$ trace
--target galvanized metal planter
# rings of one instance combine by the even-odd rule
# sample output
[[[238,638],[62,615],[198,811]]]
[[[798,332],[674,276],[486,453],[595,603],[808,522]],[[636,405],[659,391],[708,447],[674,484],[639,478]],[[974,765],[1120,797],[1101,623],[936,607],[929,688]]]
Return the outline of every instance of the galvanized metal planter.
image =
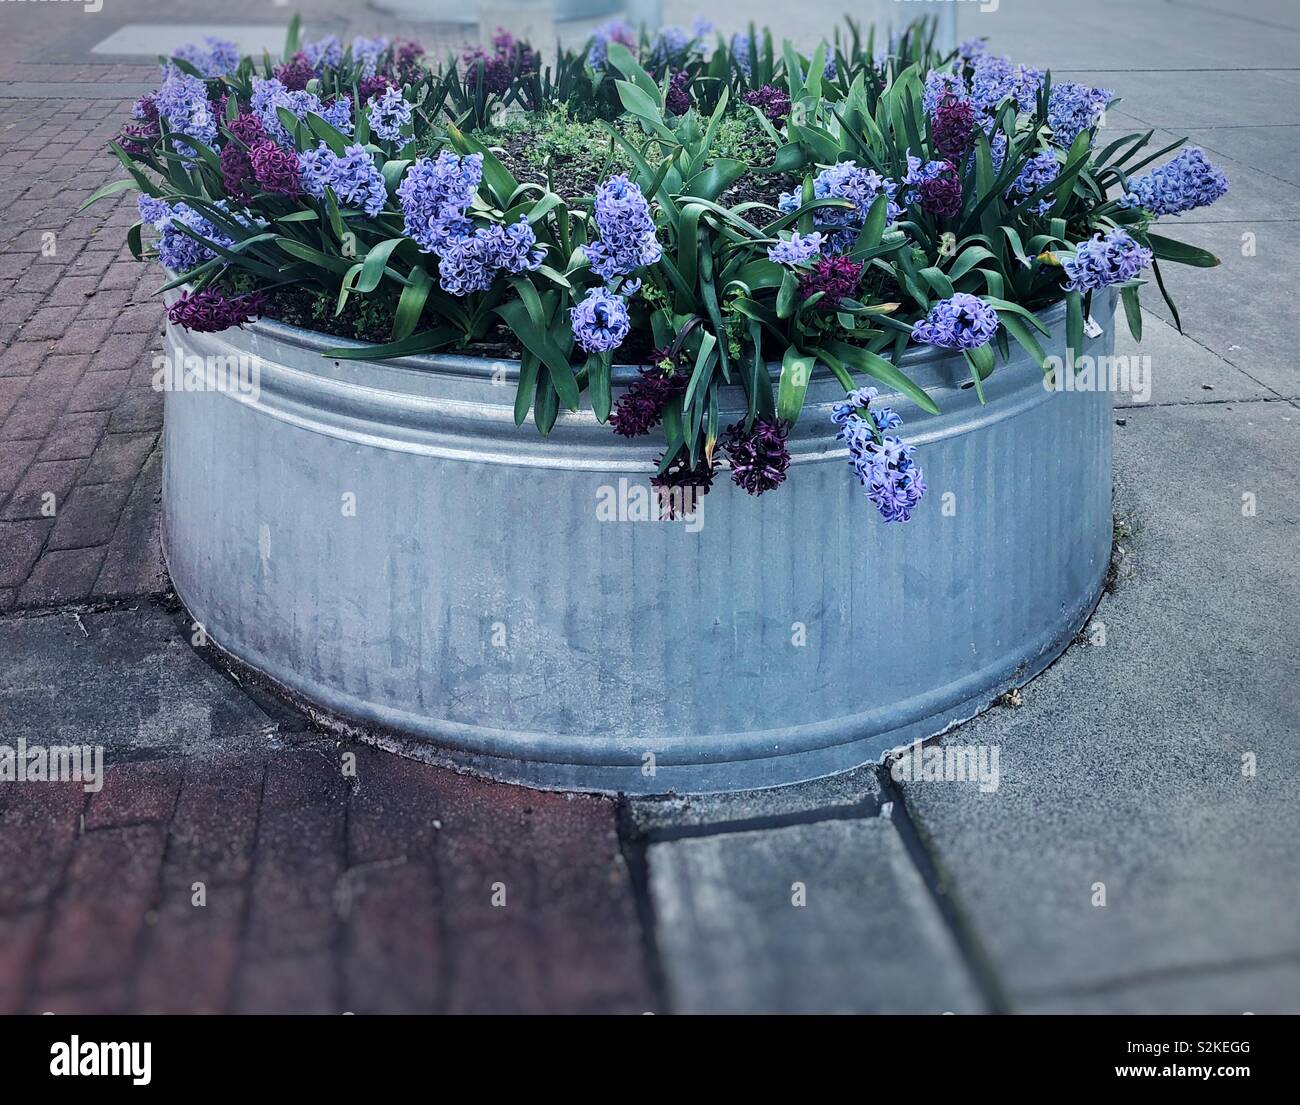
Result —
[[[831,378],[815,378],[793,441],[790,478],[777,492],[751,499],[721,476],[693,523],[601,519],[634,517],[658,450],[648,438],[628,443],[586,413],[562,417],[549,440],[512,423],[515,365],[443,355],[374,364],[321,357],[337,340],[266,321],[214,336],[171,330],[172,355],[258,358],[255,396],[174,387],[166,396],[164,546],[178,595],[219,646],[318,707],[377,732],[430,743],[442,758],[503,779],[550,787],[650,793],[768,786],[848,769],[968,718],[1054,660],[1089,615],[1106,575],[1111,541],[1111,393],[1045,390],[1040,367],[1023,354],[984,383],[988,406],[979,405],[960,359],[930,349],[908,354],[904,365],[944,411],[933,418],[896,398],[930,490],[911,524],[884,526],[854,480],[828,418],[843,389]],[[1110,353],[1114,301],[1093,308],[1105,331],[1085,352]],[[1063,309],[1045,314],[1054,331],[1048,351],[1064,352]]]

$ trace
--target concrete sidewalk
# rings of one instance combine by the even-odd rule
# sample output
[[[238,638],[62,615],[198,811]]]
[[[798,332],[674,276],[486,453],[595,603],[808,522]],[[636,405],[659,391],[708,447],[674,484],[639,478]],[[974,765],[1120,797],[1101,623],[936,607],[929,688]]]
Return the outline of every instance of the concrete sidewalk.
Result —
[[[1106,122],[1114,135],[1151,129],[1167,143],[1185,134],[1225,168],[1233,190],[1219,205],[1183,217],[1176,235],[1217,252],[1219,270],[1166,269],[1185,334],[1153,294],[1143,324],[1155,385],[1150,403],[1123,405],[1116,415],[1117,580],[1074,647],[1017,697],[941,740],[940,747],[998,749],[998,786],[893,779],[883,768],[756,795],[635,801],[543,794],[463,777],[332,738],[219,666],[191,637],[172,598],[157,546],[161,399],[149,386],[161,319],[156,273],[130,260],[122,236],[135,215],[125,197],[76,214],[83,197],[118,173],[104,145],[155,71],[149,60],[92,55],[92,48],[126,23],[196,21],[207,9],[187,3],[126,3],[91,17],[69,5],[2,5],[0,24],[11,47],[0,61],[0,183],[6,196],[0,266],[0,742],[104,744],[111,770],[102,793],[46,783],[0,784],[0,1011],[493,1011],[1300,1012],[1300,782],[1299,442],[1300,385],[1292,359],[1300,220],[1300,133],[1291,106],[1300,75],[1300,14],[1279,0],[1244,9],[1225,0],[1004,4],[994,13],[960,5],[962,37],[989,35],[994,50],[1121,93]],[[403,30],[357,2],[301,3],[309,23],[341,33]],[[799,12],[760,3],[720,27],[763,19],[797,37],[838,17],[834,3]],[[272,22],[264,3],[241,0],[222,11],[222,23]],[[429,44],[455,41],[451,28],[410,29]],[[692,8],[672,2],[666,16],[685,23]]]

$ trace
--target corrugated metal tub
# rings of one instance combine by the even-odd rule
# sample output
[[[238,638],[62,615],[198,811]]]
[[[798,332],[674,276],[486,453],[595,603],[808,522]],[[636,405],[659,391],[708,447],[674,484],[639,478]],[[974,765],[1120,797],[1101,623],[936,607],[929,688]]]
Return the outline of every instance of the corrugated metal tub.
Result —
[[[426,742],[439,757],[500,778],[548,787],[655,793],[773,785],[847,769],[969,717],[1052,661],[1086,620],[1104,582],[1111,542],[1111,393],[1045,390],[1040,367],[1024,355],[986,380],[987,407],[980,406],[959,359],[927,350],[908,355],[905,365],[944,411],[932,418],[896,397],[930,489],[911,524],[884,526],[853,478],[828,417],[843,389],[818,377],[791,443],[791,476],[778,492],[751,499],[721,476],[695,522],[609,521],[600,504],[632,503],[647,485],[657,447],[647,438],[629,444],[585,413],[562,417],[549,440],[512,423],[515,365],[443,355],[374,364],[321,357],[340,341],[264,321],[215,336],[170,330],[172,356],[259,357],[254,391],[172,389],[166,394],[164,546],[171,574],[182,601],[220,647],[310,703],[379,734]],[[1106,330],[1085,352],[1110,353],[1114,301],[1095,314]],[[1054,335],[1048,351],[1064,350],[1063,310],[1046,313]]]

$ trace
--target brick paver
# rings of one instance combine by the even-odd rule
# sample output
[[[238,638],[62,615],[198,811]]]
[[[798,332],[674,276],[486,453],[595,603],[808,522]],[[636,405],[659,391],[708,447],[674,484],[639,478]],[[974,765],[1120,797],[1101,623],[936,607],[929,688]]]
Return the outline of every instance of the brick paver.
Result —
[[[78,784],[17,783],[0,790],[0,855],[7,879],[0,891],[0,1011],[277,1012],[393,1012],[482,1011],[641,1012],[655,1007],[629,875],[619,849],[612,801],[541,793],[475,780],[375,751],[313,738],[274,755],[115,765],[98,794],[86,795]]]
[[[286,749],[113,765],[97,795],[74,784],[5,784],[0,797],[0,1012],[221,1012],[642,1011],[656,1006],[643,935],[609,800],[528,793],[314,737]],[[122,172],[106,146],[130,108],[132,86],[154,82],[154,66],[41,61],[78,22],[25,21],[0,64],[0,188],[7,198],[0,233],[0,613],[98,600],[164,595],[170,590],[159,546],[162,398],[151,386],[163,320],[156,268],[133,261],[124,232],[135,219],[132,196],[113,197],[79,213],[84,197]],[[299,5],[334,29],[372,30],[365,7],[328,2]],[[220,16],[232,22],[267,18],[262,0],[235,0]],[[139,0],[131,16],[177,18],[176,4]],[[5,96],[5,82],[18,89],[49,87],[46,99]],[[438,41],[438,29],[420,28],[425,43]]]
[[[133,194],[109,197],[82,213],[77,208],[95,189],[123,173],[108,148],[137,94],[158,83],[156,65],[144,57],[132,63],[88,54],[89,47],[116,28],[96,29],[74,5],[29,6],[22,19],[8,12],[5,56],[0,59],[0,193],[6,198],[0,228],[0,537],[13,540],[0,543],[0,612],[166,591],[157,534],[159,465],[149,463],[159,447],[163,398],[151,388],[153,354],[160,349],[163,308],[154,292],[163,280],[156,267],[135,262],[125,245],[125,231],[136,218]],[[348,0],[308,0],[294,5],[308,24],[342,34],[378,32],[418,38],[434,50],[463,39],[465,31],[444,26],[403,24]],[[266,0],[232,0],[216,15],[196,3],[132,0],[131,21],[215,20],[231,24],[268,21]],[[10,521],[58,518],[58,524],[10,528]],[[41,514],[47,493],[55,499]]]
[[[157,561],[156,517],[149,511],[124,511],[139,482],[145,499],[157,492],[157,468],[146,465],[158,442],[162,395],[130,384],[136,378],[146,384],[162,321],[161,306],[150,296],[158,277],[129,257],[122,233],[132,219],[129,196],[114,198],[79,215],[77,208],[94,187],[118,176],[118,166],[105,147],[130,101],[0,100],[0,131],[6,134],[8,152],[0,157],[0,187],[10,199],[0,235],[0,521],[16,545],[0,554],[0,609],[46,606],[120,593],[128,583],[157,592],[165,586],[159,573],[124,574],[120,554],[108,558],[109,546],[129,546],[134,559]]]

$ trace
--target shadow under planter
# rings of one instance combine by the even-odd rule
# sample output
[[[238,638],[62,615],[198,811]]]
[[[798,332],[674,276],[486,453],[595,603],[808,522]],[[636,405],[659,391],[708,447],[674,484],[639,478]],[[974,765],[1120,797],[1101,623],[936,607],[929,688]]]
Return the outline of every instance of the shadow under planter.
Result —
[[[1111,392],[1046,390],[1041,367],[1020,349],[983,384],[988,404],[981,407],[959,355],[916,349],[901,364],[941,407],[936,417],[893,395],[930,490],[909,524],[886,526],[862,494],[829,418],[844,389],[830,376],[815,376],[792,439],[790,477],[777,491],[752,499],[720,475],[693,520],[633,521],[659,451],[653,439],[620,439],[586,411],[562,415],[549,439],[512,421],[516,364],[442,355],[375,363],[322,357],[345,341],[266,321],[214,335],[168,330],[171,357],[204,357],[207,389],[170,388],[165,396],[164,549],[178,596],[220,647],[301,699],[381,740],[392,734],[430,744],[436,757],[502,779],[543,787],[636,793],[691,792],[772,786],[849,769],[967,719],[1053,661],[1086,620],[1102,588],[1111,549]],[[1093,358],[1112,352],[1114,298],[1093,308],[1104,331],[1082,351]],[[1064,355],[1064,306],[1044,312],[1047,352]],[[256,372],[249,390],[215,386],[242,355]]]

